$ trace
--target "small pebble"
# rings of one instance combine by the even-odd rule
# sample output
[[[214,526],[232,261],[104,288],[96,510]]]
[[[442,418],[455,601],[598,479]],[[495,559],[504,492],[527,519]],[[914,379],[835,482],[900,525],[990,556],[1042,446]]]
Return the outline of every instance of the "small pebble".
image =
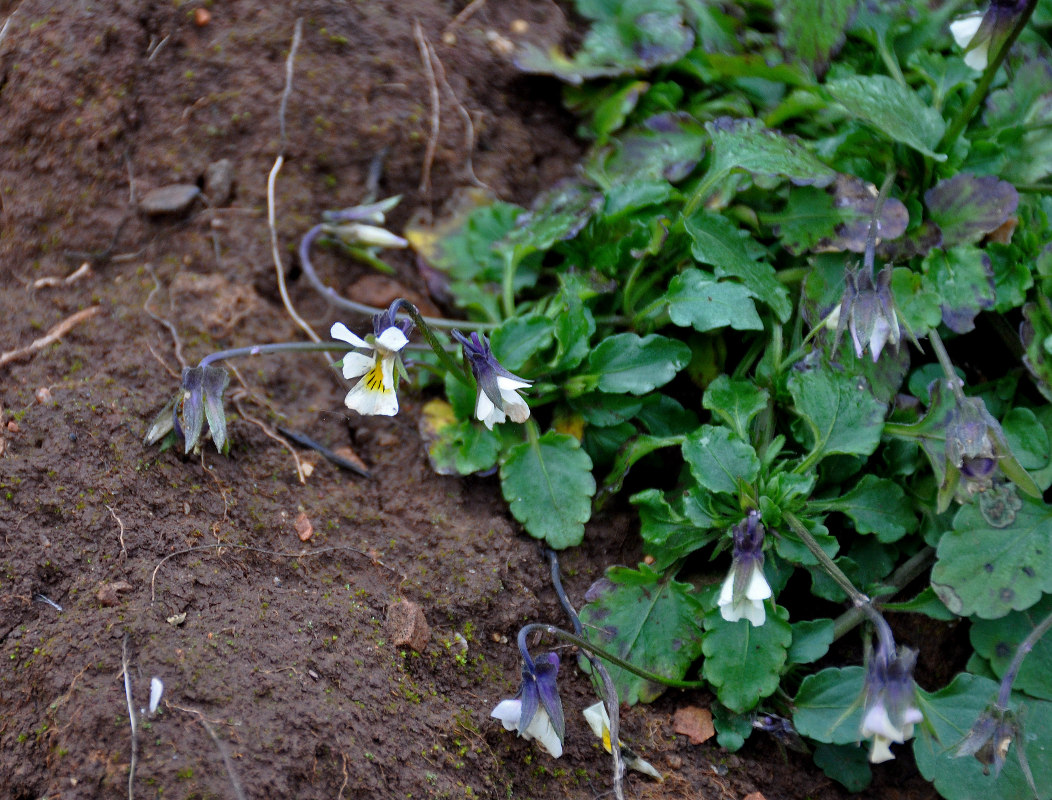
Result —
[[[510,26],[510,30],[513,34],[520,35],[527,33],[529,29],[529,24],[526,20],[520,19],[515,19]]]
[[[387,627],[392,637],[392,644],[396,647],[408,646],[417,652],[421,652],[425,650],[430,639],[431,632],[422,609],[418,604],[403,599],[390,605],[387,614]]]
[[[222,159],[212,163],[206,168],[204,180],[205,186],[204,190],[209,203],[213,207],[220,207],[226,205],[232,194],[234,175],[233,164],[230,159]]]
[[[199,27],[207,26],[211,22],[212,17],[211,13],[205,8],[196,8],[193,15],[194,24]]]
[[[301,511],[295,521],[295,528],[299,539],[303,542],[307,542],[312,538],[313,532],[313,527],[311,522],[306,513]]]
[[[141,210],[149,216],[157,216],[182,213],[186,211],[201,193],[200,188],[193,184],[173,184],[148,191],[142,198],[139,204]]]
[[[47,387],[41,387],[36,390],[34,395],[37,403],[44,404],[51,402],[52,396],[50,389]]]
[[[670,754],[667,758],[667,764],[669,768],[674,770],[678,770],[682,767],[683,763],[683,759],[679,756],[674,754]]]

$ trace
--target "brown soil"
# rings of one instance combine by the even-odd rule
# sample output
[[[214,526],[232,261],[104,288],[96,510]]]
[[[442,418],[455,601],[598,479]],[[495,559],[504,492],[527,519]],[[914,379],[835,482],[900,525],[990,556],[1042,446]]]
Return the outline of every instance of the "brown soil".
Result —
[[[572,169],[581,152],[555,82],[520,76],[494,48],[490,32],[510,37],[516,19],[536,42],[566,40],[572,23],[549,0],[505,0],[485,4],[445,42],[442,33],[463,4],[412,0],[192,3],[175,0],[0,0],[0,214],[0,350],[31,349],[0,369],[0,797],[334,798],[339,797],[593,798],[609,790],[609,762],[578,715],[594,699],[567,655],[561,682],[568,720],[567,752],[558,762],[501,729],[488,711],[518,687],[517,629],[526,621],[563,621],[536,546],[509,517],[495,478],[436,477],[415,427],[425,395],[407,395],[396,419],[347,417],[340,388],[318,356],[243,360],[230,391],[232,449],[187,457],[142,446],[144,429],[175,389],[179,367],[221,347],[301,337],[279,298],[267,224],[267,176],[282,145],[278,110],[295,19],[304,22],[286,120],[285,162],[276,184],[277,229],[293,304],[318,331],[326,331],[336,315],[299,277],[294,244],[323,211],[360,202],[373,159],[385,153],[378,196],[403,195],[389,222],[399,232],[411,215],[436,213],[474,175],[503,199],[522,203]],[[628,797],[835,798],[844,794],[803,758],[759,734],[736,756],[673,734],[670,715],[682,704],[708,704],[702,693],[671,693],[652,706],[625,710],[624,737],[668,776],[664,786],[631,776]],[[639,559],[631,518],[612,513],[590,524],[584,547],[563,556],[568,588],[576,602],[607,565]],[[170,218],[146,218],[131,201],[162,185],[203,182],[207,166],[226,157],[234,166],[232,197]],[[430,186],[420,188],[431,124],[430,94],[414,32],[415,21],[441,60],[451,89],[472,118],[476,142],[469,162],[463,117],[445,91]],[[351,447],[376,476],[362,480],[305,451],[315,470],[302,485],[288,450],[267,435],[262,425],[284,424],[335,447]],[[906,758],[879,770],[873,797],[927,797]],[[345,288],[369,270],[325,250],[317,256],[326,279]],[[410,255],[389,258],[407,291],[426,291]],[[96,306],[54,344],[31,348],[53,325]],[[154,675],[165,683],[164,698],[156,715],[142,713]],[[126,663],[138,728],[133,750],[122,663]],[[422,609],[431,636],[417,626],[404,599]],[[90,272],[64,283],[85,262]]]

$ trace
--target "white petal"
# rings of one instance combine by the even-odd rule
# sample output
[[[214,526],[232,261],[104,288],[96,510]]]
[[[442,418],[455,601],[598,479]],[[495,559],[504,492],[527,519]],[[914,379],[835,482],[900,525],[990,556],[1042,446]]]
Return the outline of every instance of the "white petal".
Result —
[[[513,390],[531,387],[531,382],[517,380],[503,376],[497,376],[497,385],[503,394],[505,390]]]
[[[485,392],[479,391],[476,406],[476,418],[483,422],[489,430],[492,430],[494,424],[504,423],[506,416],[504,412],[496,408]]]
[[[544,708],[540,705],[528,727],[520,732],[524,738],[536,740],[539,745],[555,758],[559,758],[563,751],[563,746],[551,723],[549,716]]]
[[[521,701],[516,699],[507,699],[500,702],[492,711],[490,716],[500,720],[506,730],[517,730],[521,714]]]
[[[335,322],[330,329],[330,335],[332,338],[347,342],[351,344],[355,347],[360,347],[372,349],[368,343],[349,330],[345,324],[341,322]]]
[[[977,71],[984,71],[987,66],[988,62],[989,40],[979,45],[973,49],[964,54],[964,60],[966,65]]]
[[[590,728],[596,737],[602,740],[605,750],[611,753],[610,723],[608,714],[604,703],[601,701],[583,710],[583,714]]]
[[[343,377],[346,379],[351,379],[359,377],[369,372],[375,364],[375,357],[357,353],[348,353],[343,360],[342,367]]]
[[[912,725],[921,723],[924,719],[923,714],[918,708],[910,707],[903,713],[903,721],[904,725]],[[906,739],[910,738],[907,734]]]
[[[149,713],[153,715],[156,711],[162,696],[164,688],[163,682],[157,677],[152,677],[150,685],[150,690]]]
[[[861,734],[864,739],[874,736],[902,743],[905,739],[903,732],[894,726],[883,703],[879,701],[867,711],[863,720],[861,728]]]
[[[383,331],[376,339],[376,346],[392,353],[398,353],[408,343],[408,339],[401,329],[393,326]]]
[[[754,564],[744,596],[750,600],[763,600],[771,597],[773,593],[766,579],[762,569],[759,565],[754,563]]]
[[[504,406],[504,410],[509,418],[514,422],[521,423],[525,422],[530,416],[530,410],[528,404],[514,391],[501,389],[501,395]]]
[[[881,352],[885,344],[889,339],[889,335],[891,330],[890,326],[883,317],[878,317],[874,322],[873,327],[871,331],[869,344],[871,357],[874,363],[878,361]]]
[[[950,23],[950,31],[959,47],[964,48],[968,47],[978,30],[981,24],[983,15],[980,11],[960,18]]]
[[[721,608],[731,605],[733,601],[734,569],[732,568],[721,587],[717,602]]]
[[[764,625],[766,618],[765,606],[762,600],[754,600],[741,602],[742,610],[739,618],[744,618],[748,620],[753,627],[761,627]]]
[[[366,245],[390,248],[404,248],[408,246],[407,240],[379,227],[357,223],[345,224],[335,229],[339,236],[353,242],[359,242]]]
[[[877,736],[873,740],[872,747],[869,758],[870,763],[882,763],[894,759],[894,755],[890,749],[890,744],[889,740],[883,737]]]
[[[397,396],[393,389],[372,390],[367,386],[367,377],[359,381],[348,393],[345,399],[345,406],[363,415],[372,415],[393,416],[397,414],[399,406]]]

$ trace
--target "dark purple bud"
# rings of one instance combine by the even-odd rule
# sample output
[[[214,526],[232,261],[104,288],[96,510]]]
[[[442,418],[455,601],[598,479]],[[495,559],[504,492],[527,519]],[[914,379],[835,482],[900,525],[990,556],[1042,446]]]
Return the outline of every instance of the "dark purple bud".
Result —
[[[519,725],[520,731],[528,728],[539,706],[543,706],[559,739],[563,740],[565,731],[565,721],[556,682],[559,666],[559,659],[555,653],[543,653],[534,660],[524,659],[522,670],[522,682],[518,696],[522,704]]]

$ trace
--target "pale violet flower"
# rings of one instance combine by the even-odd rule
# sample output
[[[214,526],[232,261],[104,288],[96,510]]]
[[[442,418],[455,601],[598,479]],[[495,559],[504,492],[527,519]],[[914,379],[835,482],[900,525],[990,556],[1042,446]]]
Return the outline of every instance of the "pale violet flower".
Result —
[[[903,648],[896,653],[892,646],[881,642],[867,666],[865,707],[860,732],[863,739],[873,739],[869,759],[871,763],[880,763],[893,759],[894,755],[890,748],[891,743],[903,743],[913,737],[915,725],[923,722],[923,714],[916,705],[916,686],[913,679],[913,669],[916,662],[916,651]]]
[[[975,12],[959,18],[950,24],[950,30],[958,46],[964,50],[964,61],[970,67],[978,71],[983,71],[987,68],[990,56],[997,53],[1008,39],[1017,23],[1020,15],[1026,10],[1027,0],[993,0],[985,13]]]
[[[357,349],[371,352],[350,352],[342,360],[342,372],[345,379],[361,378],[348,393],[345,399],[345,406],[363,415],[377,415],[392,416],[398,413],[399,407],[396,391],[396,368],[402,369],[399,354],[408,342],[408,334],[412,328],[412,323],[407,320],[396,322],[394,312],[393,308],[374,316],[374,333],[369,342],[352,333],[341,321],[334,324],[329,332],[332,338],[347,342]]]
[[[760,522],[759,512],[751,510],[748,516],[732,530],[734,544],[732,567],[720,590],[717,601],[722,618],[731,623],[745,618],[754,626],[762,626],[766,618],[764,601],[772,596],[772,591],[764,575],[763,568],[764,561],[763,548],[765,533],[764,527]]]
[[[845,289],[838,315],[833,351],[836,352],[845,328],[849,330],[857,357],[861,358],[868,349],[875,364],[886,345],[897,347],[902,336],[890,287],[892,275],[891,266],[887,266],[877,274],[875,282],[870,268],[864,267],[859,270],[848,269],[845,274]]]
[[[529,387],[531,383],[510,372],[500,365],[493,355],[488,341],[474,332],[468,338],[459,331],[453,330],[450,334],[463,345],[465,355],[478,386],[475,416],[491,430],[494,424],[504,423],[508,418],[517,423],[525,422],[530,416],[530,408],[517,391]]]
[[[553,757],[558,758],[563,753],[564,717],[556,683],[560,659],[553,653],[545,653],[533,660],[524,652],[522,672],[522,684],[515,698],[501,701],[491,712],[491,716],[500,720],[506,730],[516,730],[524,738],[534,740]]]

